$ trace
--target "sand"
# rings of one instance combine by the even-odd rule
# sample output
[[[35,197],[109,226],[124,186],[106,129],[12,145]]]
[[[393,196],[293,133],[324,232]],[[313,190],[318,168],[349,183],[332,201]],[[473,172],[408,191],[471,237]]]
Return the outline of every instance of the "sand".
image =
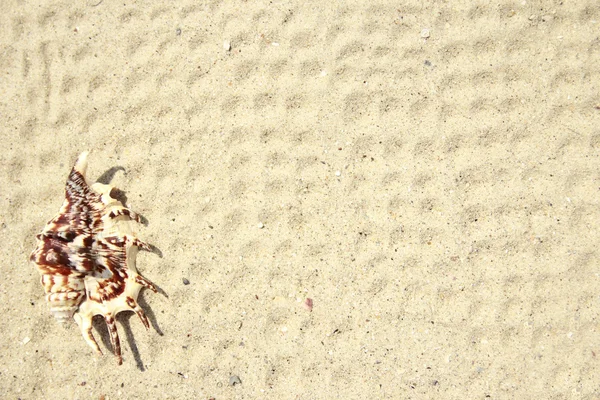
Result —
[[[3,149],[0,158],[1,319],[0,386],[1,398],[44,399],[425,399],[600,398],[600,271],[599,266],[600,108],[600,7],[596,1],[438,2],[425,7],[416,1],[338,2],[316,1],[177,2],[85,0],[45,2],[4,1],[0,21],[0,115]],[[110,182],[126,193],[128,206],[148,218],[138,235],[161,249],[163,257],[143,252],[138,258],[139,271],[162,288],[167,296],[146,291],[139,297],[152,322],[148,332],[133,313],[117,316],[125,363],[117,367],[102,319],[94,324],[104,356],[95,356],[73,324],[63,329],[49,313],[37,271],[28,260],[36,235],[62,205],[65,179],[78,153],[90,149],[89,179],[94,180],[121,166]]]

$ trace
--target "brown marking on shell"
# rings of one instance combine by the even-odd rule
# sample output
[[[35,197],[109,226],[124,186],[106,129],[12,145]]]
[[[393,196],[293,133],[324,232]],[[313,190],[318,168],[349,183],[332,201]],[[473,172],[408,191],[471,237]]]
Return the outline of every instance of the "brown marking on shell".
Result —
[[[30,258],[37,266],[50,308],[56,319],[62,323],[74,318],[80,328],[85,341],[98,353],[102,353],[92,333],[92,317],[102,314],[108,327],[112,346],[118,362],[122,363],[120,342],[114,317],[121,311],[133,311],[138,315],[145,327],[149,327],[147,317],[136,301],[142,286],[157,292],[156,286],[136,272],[135,259],[139,248],[151,252],[152,246],[138,239],[135,234],[132,221],[141,222],[139,215],[125,207],[110,194],[117,193],[115,188],[99,183],[89,186],[85,179],[88,152],[84,152],[77,160],[67,180],[65,192],[65,200],[57,216],[51,220],[37,237],[39,243]]]
[[[109,213],[109,217],[114,219],[120,216],[125,216],[139,223],[141,223],[141,217],[136,213],[128,209],[122,208],[124,209],[119,209],[111,211],[111,213]]]

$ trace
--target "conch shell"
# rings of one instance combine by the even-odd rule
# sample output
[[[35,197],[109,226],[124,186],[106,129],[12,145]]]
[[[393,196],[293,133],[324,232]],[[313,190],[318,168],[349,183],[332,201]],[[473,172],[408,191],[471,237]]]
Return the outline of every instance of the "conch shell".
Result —
[[[137,272],[135,260],[138,250],[155,251],[154,247],[138,239],[135,233],[134,222],[141,223],[140,216],[124,206],[113,195],[114,187],[98,183],[89,186],[85,179],[88,152],[84,152],[78,158],[67,180],[65,194],[65,200],[58,214],[48,223],[37,237],[39,243],[30,258],[35,264],[40,273],[50,310],[59,323],[65,323],[73,318],[79,326],[86,342],[98,353],[102,353],[92,333],[92,318],[96,315],[102,315],[106,321],[113,349],[119,364],[123,363],[115,316],[122,311],[133,311],[138,315],[145,327],[149,328],[148,319],[136,300],[142,287],[158,292],[156,286]]]

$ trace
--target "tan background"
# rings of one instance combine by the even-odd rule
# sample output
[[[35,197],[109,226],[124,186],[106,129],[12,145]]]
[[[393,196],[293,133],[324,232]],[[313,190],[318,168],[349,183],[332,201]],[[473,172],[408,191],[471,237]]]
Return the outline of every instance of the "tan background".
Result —
[[[436,2],[423,7],[420,1],[334,2],[327,1],[167,2],[81,0],[47,3],[4,1],[0,18],[1,226],[1,288],[0,390],[5,398],[171,398],[175,399],[478,398],[600,398],[600,304],[599,231],[600,203],[600,7],[597,1]],[[169,298],[146,291],[140,297],[153,326],[148,332],[134,315],[122,314],[118,318],[125,363],[117,368],[102,321],[96,323],[105,357],[94,356],[74,324],[63,330],[49,313],[36,270],[28,261],[38,231],[60,209],[66,177],[78,153],[91,149],[89,175],[92,182],[112,167],[123,167],[111,183],[127,192],[129,206],[149,219],[139,236],[159,247],[165,255],[139,254],[140,272],[162,288]],[[301,305],[306,297],[314,299],[312,313]],[[242,385],[229,386],[232,375],[239,376]]]

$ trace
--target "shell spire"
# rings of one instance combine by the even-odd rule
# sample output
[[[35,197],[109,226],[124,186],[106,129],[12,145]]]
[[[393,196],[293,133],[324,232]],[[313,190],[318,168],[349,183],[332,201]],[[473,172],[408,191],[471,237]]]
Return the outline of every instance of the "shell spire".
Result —
[[[87,159],[89,152],[85,151],[80,154],[73,167],[67,181],[65,191],[65,196],[67,200],[76,201],[84,200],[89,195],[89,187],[86,181],[87,164],[88,165]]]
[[[76,161],[73,167],[73,169],[77,171],[84,176],[86,175],[88,163],[87,159],[89,154],[89,151],[83,151],[79,156]]]
[[[107,323],[111,341],[118,363],[122,363],[121,348],[115,318],[120,311],[134,311],[145,326],[149,327],[147,317],[136,301],[142,287],[157,291],[156,286],[137,273],[135,260],[139,248],[151,252],[154,247],[136,238],[134,222],[141,222],[141,217],[111,196],[112,186],[96,183],[90,186],[86,181],[87,159],[89,152],[85,151],[77,159],[67,179],[65,191],[65,200],[58,214],[48,223],[37,237],[39,243],[30,258],[35,264],[41,275],[41,280],[51,312],[59,322],[63,323],[75,319],[86,342],[97,352],[101,351],[92,333],[92,317],[101,314]]]

